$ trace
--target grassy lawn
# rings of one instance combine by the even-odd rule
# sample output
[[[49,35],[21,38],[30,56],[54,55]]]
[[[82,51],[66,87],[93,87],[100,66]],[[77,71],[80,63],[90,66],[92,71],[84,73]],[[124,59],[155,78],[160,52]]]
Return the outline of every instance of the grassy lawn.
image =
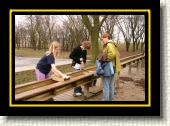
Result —
[[[22,57],[38,58],[41,58],[45,53],[46,52],[42,49],[43,50],[34,50],[30,48],[20,48],[18,51],[16,48],[15,52],[15,56]],[[68,51],[61,51],[60,56],[59,54],[58,58],[70,58],[68,57],[70,53],[69,51]],[[47,49],[46,51],[48,51]]]
[[[22,84],[34,81],[36,81],[36,75],[34,70],[28,70],[30,71],[26,71],[15,73],[15,85]],[[74,71],[73,70],[71,66],[72,65],[60,65],[62,66],[57,66],[57,70],[58,68],[62,73],[66,73]],[[95,63],[89,62],[88,61],[85,65],[85,69],[86,68],[90,67],[95,66]],[[52,74],[50,71],[50,76]]]
[[[36,81],[36,77],[35,72],[36,71],[31,70],[27,71],[15,73],[15,85],[22,84],[34,81]],[[40,58],[44,55],[45,51],[43,50],[38,50],[34,51],[33,49],[27,48],[20,48],[20,49],[15,51],[15,56],[24,57],[36,58]],[[142,53],[140,50],[140,48],[134,52],[132,52],[132,45],[130,45],[129,52],[126,51],[125,44],[119,44],[118,47],[118,49],[120,53],[120,58],[126,57],[128,56],[137,54]],[[71,65],[64,65],[56,67],[63,73],[67,73],[72,71],[72,69]],[[59,54],[59,58],[69,58],[70,51],[61,51],[60,56]],[[85,64],[85,68],[93,66],[95,66],[95,63],[88,62]],[[90,49],[87,53],[87,59],[91,60],[91,56],[92,54]]]

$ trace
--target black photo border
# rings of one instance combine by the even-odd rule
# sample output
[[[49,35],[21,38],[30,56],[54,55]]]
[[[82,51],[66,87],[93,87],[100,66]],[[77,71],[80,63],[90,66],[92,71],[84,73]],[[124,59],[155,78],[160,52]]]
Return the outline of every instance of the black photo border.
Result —
[[[78,107],[81,108],[90,108],[94,109],[95,108],[100,108],[105,109],[112,108],[116,109],[119,108],[123,110],[127,110],[124,108],[129,108],[134,109],[134,111],[139,109],[143,111],[143,112],[136,115],[155,115],[155,113],[151,113],[146,114],[149,109],[153,106],[151,96],[151,17],[152,13],[150,9],[11,9],[9,12],[9,107],[12,108],[17,108],[17,110],[20,108],[39,108],[58,108],[56,109],[65,108],[71,108],[71,109],[75,108],[79,111]],[[148,14],[148,20],[147,24],[148,24],[147,30],[148,36],[146,43],[148,41],[147,45],[145,47],[146,52],[147,56],[146,56],[148,63],[147,68],[148,81],[147,79],[148,84],[147,101],[143,102],[138,102],[140,104],[136,104],[137,102],[130,102],[132,103],[128,104],[125,102],[114,102],[117,104],[113,104],[110,102],[104,102],[106,103],[100,102],[96,102],[95,104],[92,102],[86,103],[88,102],[84,102],[77,104],[75,101],[75,104],[69,104],[69,102],[64,103],[60,104],[56,103],[59,101],[51,102],[50,102],[46,104],[35,102],[35,105],[30,102],[18,102],[13,101],[14,97],[13,95],[15,94],[13,90],[15,88],[12,84],[12,77],[13,79],[12,73],[13,75],[12,59],[13,50],[12,50],[13,32],[13,28],[12,30],[14,18],[13,17],[13,13],[19,13],[21,12],[32,12],[41,13],[41,12],[45,13],[58,12],[68,12],[66,13],[72,12],[70,13],[79,12],[83,12],[87,13],[92,12],[115,12],[117,13],[122,12],[126,13],[141,12],[147,12]],[[160,115],[160,109],[157,108],[156,116]],[[112,115],[123,115],[121,114],[115,113]],[[73,113],[71,114],[65,114],[68,115],[73,115]],[[132,114],[127,114],[130,115],[134,115],[134,113]],[[80,115],[82,114],[77,114]]]

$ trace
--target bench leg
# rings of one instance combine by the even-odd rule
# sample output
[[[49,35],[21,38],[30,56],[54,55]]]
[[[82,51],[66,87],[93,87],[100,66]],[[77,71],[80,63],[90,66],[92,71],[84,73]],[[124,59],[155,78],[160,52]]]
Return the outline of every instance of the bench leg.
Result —
[[[114,75],[114,86],[115,90],[117,88],[119,88],[119,80],[120,72],[116,73]]]
[[[91,84],[92,83],[87,83],[89,84],[84,85],[84,97],[87,98],[89,97],[89,88]]]

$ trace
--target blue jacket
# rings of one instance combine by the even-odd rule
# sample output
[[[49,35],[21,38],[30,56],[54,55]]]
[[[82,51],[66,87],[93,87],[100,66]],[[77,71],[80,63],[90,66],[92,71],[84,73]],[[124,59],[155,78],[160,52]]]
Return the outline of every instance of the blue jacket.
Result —
[[[104,61],[100,62],[97,58],[96,61],[96,67],[97,67],[95,72],[94,75],[95,76],[110,76],[114,74],[114,68],[112,64],[112,62],[106,62]]]

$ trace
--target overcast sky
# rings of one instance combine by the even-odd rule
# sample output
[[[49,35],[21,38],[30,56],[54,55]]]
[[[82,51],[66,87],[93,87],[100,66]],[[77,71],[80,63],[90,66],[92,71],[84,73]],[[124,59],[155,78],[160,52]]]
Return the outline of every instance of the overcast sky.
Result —
[[[15,19],[16,21],[24,19],[25,17],[24,16],[26,15],[15,15]]]
[[[24,21],[26,15],[15,15],[15,23],[21,22]],[[123,40],[124,39],[122,35],[120,34],[119,38],[120,36],[120,40]],[[114,29],[117,30],[117,28]]]
[[[15,23],[21,22],[25,19],[25,15],[15,15]]]

